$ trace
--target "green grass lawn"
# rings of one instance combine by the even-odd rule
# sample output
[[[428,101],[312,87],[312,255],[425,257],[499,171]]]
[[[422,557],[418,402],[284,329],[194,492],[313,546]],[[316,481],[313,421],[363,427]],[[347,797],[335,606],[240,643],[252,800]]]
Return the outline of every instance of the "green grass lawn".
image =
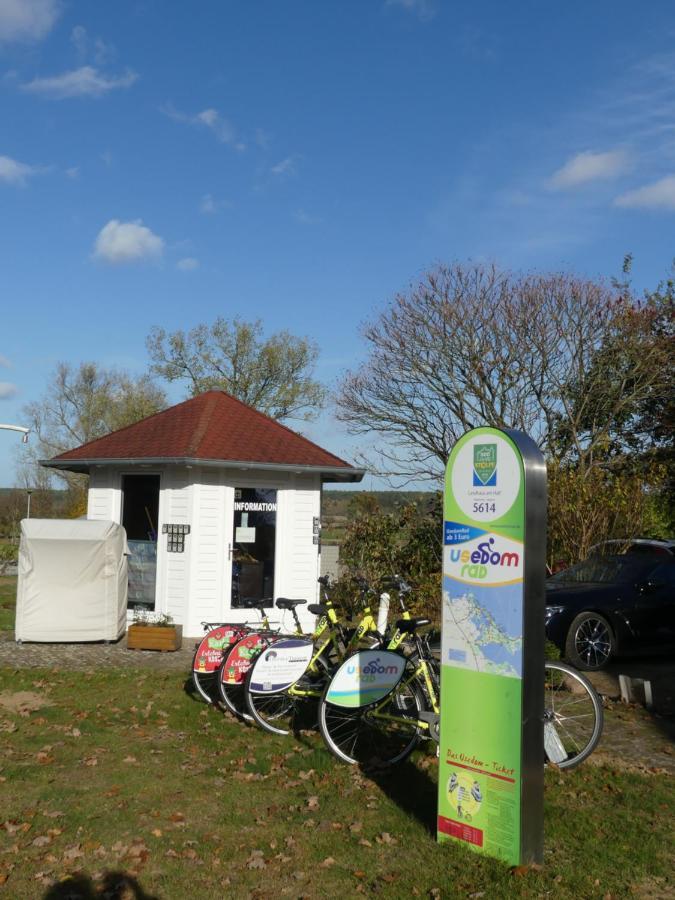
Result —
[[[422,755],[377,782],[333,760],[314,733],[284,740],[252,729],[194,701],[184,690],[182,674],[110,670],[98,673],[3,669],[0,678],[0,894],[19,899],[48,897],[49,886],[75,872],[83,885],[107,872],[127,873],[149,896],[165,898],[338,897],[378,894],[388,897],[511,897],[602,898],[671,896],[675,866],[671,833],[674,793],[671,779],[587,765],[572,773],[546,772],[545,866],[517,872],[459,846],[436,846],[434,833],[436,759]]]
[[[0,576],[0,631],[13,631],[15,620],[17,576]]]

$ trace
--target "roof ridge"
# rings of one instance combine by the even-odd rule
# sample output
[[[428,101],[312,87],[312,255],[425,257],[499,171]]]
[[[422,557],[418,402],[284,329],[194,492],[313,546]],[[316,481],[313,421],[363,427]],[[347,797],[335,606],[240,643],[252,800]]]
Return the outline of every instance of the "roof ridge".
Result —
[[[211,419],[211,414],[215,407],[218,399],[214,396],[208,396],[218,392],[210,391],[196,396],[205,398],[204,407],[201,412],[198,424],[186,449],[191,454],[197,455],[202,440],[207,432]]]
[[[278,420],[245,403],[244,402],[222,390],[215,389],[205,393],[219,393],[241,405],[248,411],[270,422],[283,429],[294,437],[340,461],[342,464],[351,465],[341,458],[321,447],[317,444]]]

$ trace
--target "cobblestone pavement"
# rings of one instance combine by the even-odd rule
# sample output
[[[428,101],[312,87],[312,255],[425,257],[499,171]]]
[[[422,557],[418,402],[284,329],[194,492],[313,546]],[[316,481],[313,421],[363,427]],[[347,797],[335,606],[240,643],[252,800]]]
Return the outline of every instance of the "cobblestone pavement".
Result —
[[[189,673],[195,644],[200,638],[184,637],[181,650],[170,652],[128,650],[126,644],[126,636],[116,643],[81,643],[77,644],[55,643],[15,643],[12,633],[1,633],[0,638],[0,667],[17,668],[33,668],[38,667],[77,670],[86,670],[104,667],[148,668],[158,670],[179,670]]]
[[[675,776],[675,717],[670,714],[670,701],[674,692],[672,687],[675,676],[675,665],[664,659],[661,664],[652,661],[641,666],[639,662],[614,666],[607,671],[590,675],[595,687],[605,698],[605,726],[600,744],[590,759],[592,763],[626,767],[644,772],[665,772]],[[174,652],[127,650],[126,637],[115,643],[85,643],[75,644],[15,643],[12,633],[0,633],[0,668],[40,668],[74,670],[92,670],[103,667],[125,667],[178,672],[188,677],[195,645],[199,638],[184,637],[182,649]],[[650,712],[637,705],[625,705],[619,701],[618,671],[638,677],[651,677],[659,689],[655,695],[665,714],[660,709]]]

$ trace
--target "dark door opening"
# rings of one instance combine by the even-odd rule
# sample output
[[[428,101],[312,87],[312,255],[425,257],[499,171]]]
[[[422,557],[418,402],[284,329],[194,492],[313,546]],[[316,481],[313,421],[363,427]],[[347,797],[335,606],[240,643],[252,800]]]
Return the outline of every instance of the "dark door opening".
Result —
[[[128,608],[151,610],[155,610],[155,594],[160,475],[122,475],[122,524],[126,531],[130,554],[128,562],[129,579],[128,598]]]

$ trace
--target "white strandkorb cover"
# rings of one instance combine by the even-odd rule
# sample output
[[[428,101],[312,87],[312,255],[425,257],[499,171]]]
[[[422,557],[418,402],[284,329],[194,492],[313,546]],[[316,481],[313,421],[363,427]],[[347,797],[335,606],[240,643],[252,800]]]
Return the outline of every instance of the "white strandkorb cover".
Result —
[[[66,642],[116,640],[126,631],[127,589],[128,585],[126,531],[118,523],[102,520],[25,519],[21,523],[15,636],[17,641]]]

